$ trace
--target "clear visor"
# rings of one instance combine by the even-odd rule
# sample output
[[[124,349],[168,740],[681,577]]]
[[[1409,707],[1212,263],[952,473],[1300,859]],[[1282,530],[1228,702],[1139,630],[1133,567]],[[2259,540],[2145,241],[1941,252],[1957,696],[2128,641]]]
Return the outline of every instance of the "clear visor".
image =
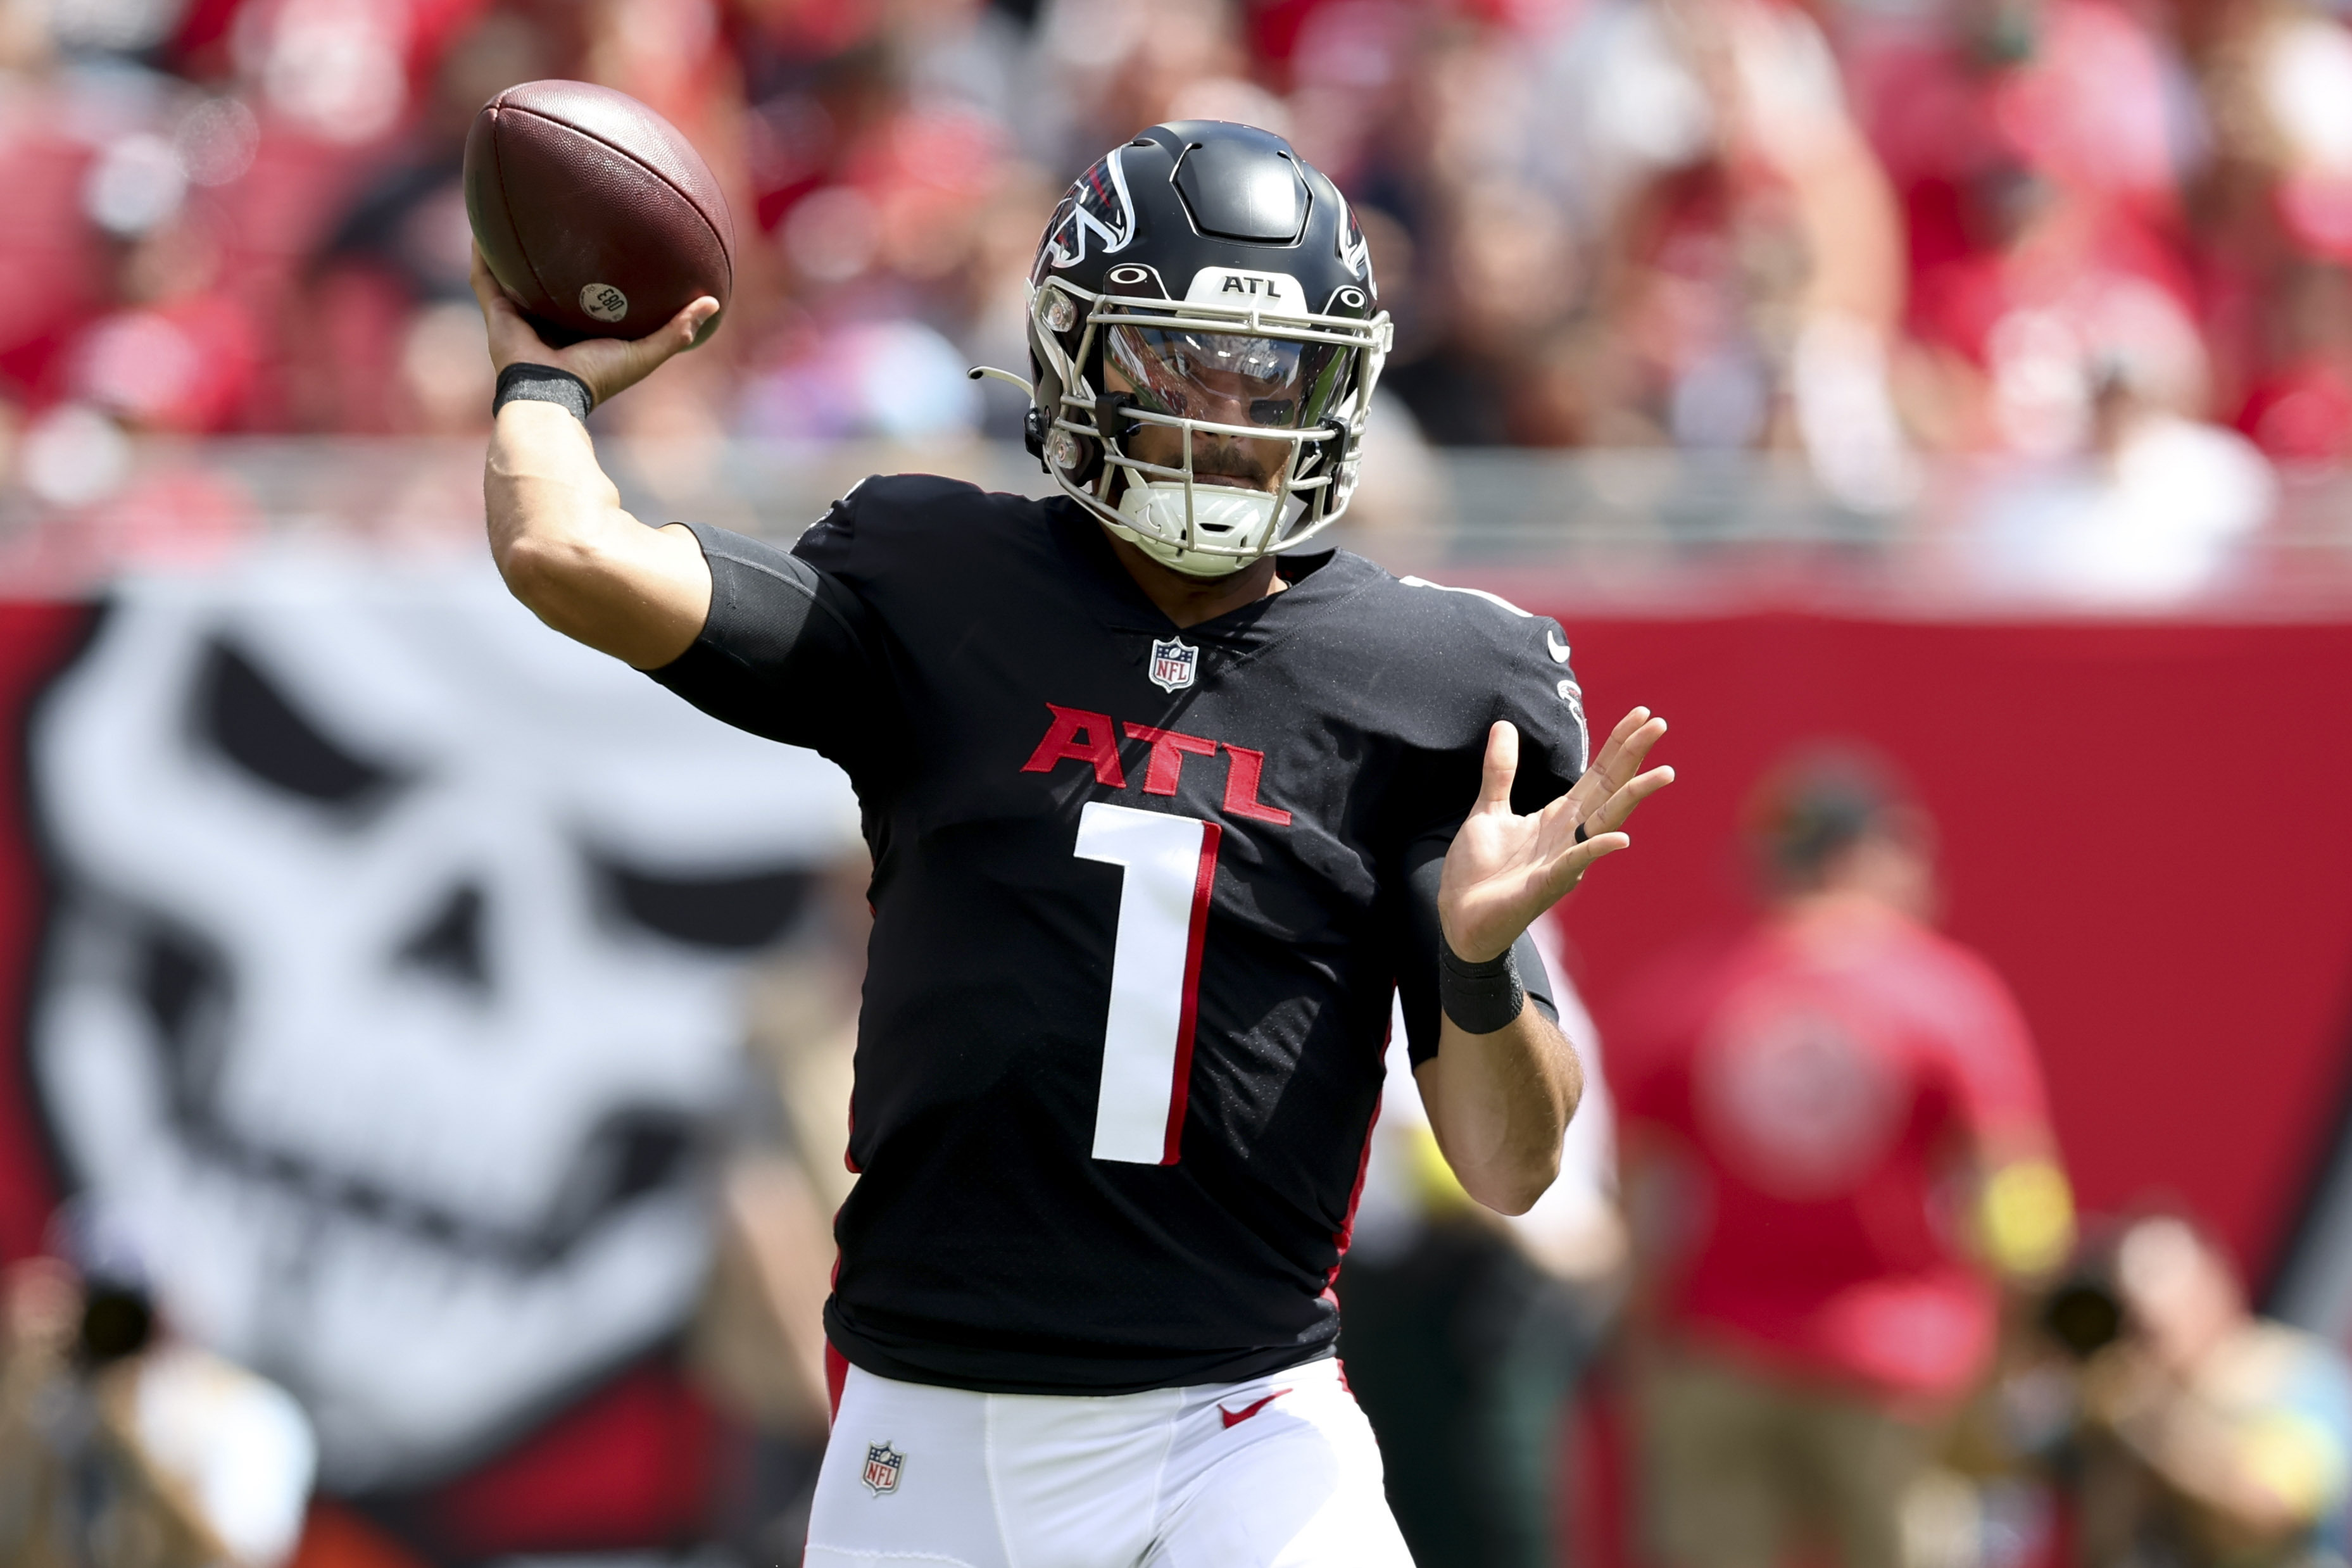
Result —
[[[1349,348],[1340,344],[1118,324],[1106,329],[1105,357],[1130,382],[1138,406],[1145,411],[1208,423],[1288,431],[1318,424],[1328,415],[1344,379]]]

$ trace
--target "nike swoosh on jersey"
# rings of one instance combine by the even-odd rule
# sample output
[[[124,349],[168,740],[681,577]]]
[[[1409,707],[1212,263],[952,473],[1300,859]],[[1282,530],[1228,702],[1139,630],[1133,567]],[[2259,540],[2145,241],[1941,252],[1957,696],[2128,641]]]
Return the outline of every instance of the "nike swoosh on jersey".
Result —
[[[1228,1429],[1254,1416],[1275,1400],[1290,1392],[1288,1388],[1276,1390],[1238,1411],[1228,1410],[1220,1405],[1219,1410],[1224,1427]]]
[[[1546,645],[1551,658],[1557,663],[1566,664],[1570,655],[1570,646],[1548,629],[1546,632]]]

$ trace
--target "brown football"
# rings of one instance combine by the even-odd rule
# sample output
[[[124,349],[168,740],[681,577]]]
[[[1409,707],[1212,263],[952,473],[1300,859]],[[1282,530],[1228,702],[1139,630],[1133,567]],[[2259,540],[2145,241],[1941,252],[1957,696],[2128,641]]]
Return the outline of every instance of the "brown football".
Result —
[[[588,83],[550,78],[505,89],[480,110],[469,130],[462,178],[472,231],[492,273],[509,297],[553,343],[594,337],[638,338],[658,329],[683,306],[706,294],[728,304],[733,277],[734,231],[724,194],[692,143],[660,115],[625,93]],[[715,316],[697,342],[716,329]]]

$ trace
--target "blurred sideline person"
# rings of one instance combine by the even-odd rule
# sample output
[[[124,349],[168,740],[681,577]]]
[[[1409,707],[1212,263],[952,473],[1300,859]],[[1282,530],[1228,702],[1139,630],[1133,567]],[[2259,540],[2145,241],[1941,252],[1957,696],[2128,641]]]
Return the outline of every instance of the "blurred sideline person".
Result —
[[[1635,986],[1610,1033],[1638,1260],[1636,1388],[1644,1526],[1651,1549],[1668,1568],[1773,1568],[1799,1550],[1828,1552],[1842,1568],[1895,1568],[1903,1557],[1903,1502],[1929,1456],[1935,1424],[1990,1368],[2000,1317],[1999,1273],[2035,1274],[2062,1261],[2072,1240],[2071,1197],[2053,1157],[2042,1085],[2025,1028],[2005,987],[1979,958],[1928,929],[1935,901],[1931,825],[1868,753],[1830,747],[1801,755],[1765,782],[1751,803],[1750,832],[1769,877],[1772,905],[1750,930],[1669,958]]]
[[[2083,1380],[2085,1450],[2081,1495],[2081,1562],[2084,1567],[2284,1568],[2346,1562],[2347,1495],[2352,1495],[2352,1371],[2341,1352],[2311,1333],[2252,1314],[2232,1263],[2215,1243],[2183,1218],[2158,1214],[2126,1228],[2113,1252],[2112,1288],[2121,1311],[2123,1334],[2091,1361]]]
[[[1436,1147],[1398,1029],[1348,1259],[1339,1281],[1349,1380],[1379,1437],[1387,1469],[1387,1493],[1416,1560],[1433,1568],[1549,1568],[1565,1559],[1559,1498],[1570,1400],[1621,1301],[1627,1247],[1617,1204],[1613,1118],[1597,1031],[1566,975],[1557,916],[1538,923],[1534,932],[1553,977],[1560,1025],[1584,1066],[1584,1094],[1564,1143],[1559,1178],[1524,1216],[1498,1217],[1467,1197]]]
[[[807,1534],[809,1507],[831,1416],[822,1315],[835,1255],[827,1227],[858,1179],[840,1156],[851,1099],[859,991],[871,919],[865,901],[871,862],[861,846],[814,878],[810,911],[792,937],[761,965],[751,979],[749,1047],[756,1073],[719,1185],[720,1245],[688,1345],[698,1384],[750,1433],[728,1508],[728,1535],[746,1562],[795,1562]]]
[[[1389,328],[1361,233],[1339,191],[1276,136],[1225,121],[1153,126],[1109,152],[1066,193],[1038,246],[1029,287],[1033,445],[1060,493],[1041,502],[918,475],[866,480],[786,551],[708,526],[641,527],[597,465],[585,415],[687,345],[718,304],[698,299],[648,339],[549,348],[477,265],[500,391],[485,477],[491,547],[509,588],[550,625],[635,665],[722,721],[839,761],[856,785],[877,866],[848,1154],[861,1176],[834,1226],[842,1260],[824,1312],[836,1402],[805,1559],[842,1566],[918,1557],[988,1568],[1404,1564],[1371,1433],[1334,1362],[1336,1274],[1370,1127],[1393,995],[1402,993],[1414,1072],[1447,1165],[1480,1203],[1524,1213],[1552,1182],[1581,1079],[1527,927],[1575,885],[1671,770],[1642,771],[1665,724],[1637,707],[1592,758],[1561,628],[1494,598],[1395,578],[1349,551],[1299,549],[1343,511]]]
[[[14,1264],[0,1283],[0,1559],[9,1568],[282,1568],[299,1544],[316,1467],[316,1443],[299,1406],[278,1386],[192,1344],[160,1334],[142,1272],[120,1249],[88,1247],[89,1226],[79,1226],[78,1268],[47,1256]]]

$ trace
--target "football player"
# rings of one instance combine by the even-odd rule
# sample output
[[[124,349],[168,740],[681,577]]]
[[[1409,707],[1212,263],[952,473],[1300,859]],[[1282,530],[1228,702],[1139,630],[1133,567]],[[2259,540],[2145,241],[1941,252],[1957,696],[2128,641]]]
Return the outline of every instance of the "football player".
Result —
[[[786,550],[702,525],[638,526],[599,468],[581,417],[688,344],[717,302],[696,301],[652,339],[548,348],[477,267],[500,387],[486,478],[491,546],[509,587],[551,627],[630,663],[719,719],[833,758],[856,786],[874,860],[872,933],[847,1157],[862,1177],[836,1219],[839,1268],[824,1321],[838,1375],[835,1420],[815,1500],[807,1561],[1072,1568],[1405,1564],[1371,1437],[1333,1354],[1339,1324],[1332,1292],[1376,1108],[1391,995],[1401,991],[1414,1069],[1440,1147],[1470,1194],[1503,1213],[1524,1211],[1551,1181],[1580,1082],[1526,927],[1626,839],[1625,819],[1672,774],[1642,767],[1665,725],[1636,707],[1592,758],[1561,628],[1486,593],[1445,590],[1314,542],[1348,504],[1371,391],[1391,337],[1362,236],[1339,191],[1277,136],[1226,123],[1157,125],[1104,157],[1069,190],[1047,227],[1030,280],[1031,444],[1059,489],[1042,502],[918,475],[867,479]]]

